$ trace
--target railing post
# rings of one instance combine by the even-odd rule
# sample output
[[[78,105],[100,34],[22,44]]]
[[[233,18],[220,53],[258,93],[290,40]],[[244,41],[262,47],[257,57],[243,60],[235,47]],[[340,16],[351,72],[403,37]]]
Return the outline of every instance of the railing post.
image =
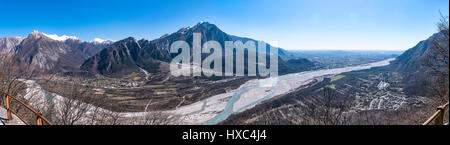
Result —
[[[37,123],[35,124],[39,125],[43,125],[43,121],[41,117],[39,116],[42,114],[37,114]]]
[[[5,108],[6,108],[5,104],[5,100],[3,98],[5,95],[4,94],[0,92],[0,97],[1,101],[0,102],[4,109]]]
[[[443,124],[444,120],[444,116],[445,112],[444,114],[445,108],[444,110],[443,106],[441,106],[436,110],[440,112],[439,113],[435,120],[435,125],[443,125],[444,123]]]
[[[8,121],[12,120],[13,119],[12,116],[10,109],[11,109],[10,106],[10,99],[9,95],[6,95],[6,100],[5,98],[6,103],[6,107],[7,111]]]

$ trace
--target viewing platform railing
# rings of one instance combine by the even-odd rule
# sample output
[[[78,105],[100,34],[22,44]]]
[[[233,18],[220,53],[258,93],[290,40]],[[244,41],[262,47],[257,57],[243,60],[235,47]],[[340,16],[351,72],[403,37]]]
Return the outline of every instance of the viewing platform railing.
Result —
[[[24,124],[29,125],[53,125],[49,120],[45,118],[42,114],[31,107],[22,101],[6,93],[2,92],[0,92],[0,102],[3,107],[7,110],[7,119],[9,119],[4,121],[8,122],[14,119],[13,118],[12,114],[13,114],[23,122]],[[25,108],[24,110],[31,112],[33,118],[30,119],[36,118],[34,123],[36,124],[32,124],[34,121],[33,122],[27,121],[27,119],[23,116],[25,115],[19,115],[15,110],[23,109],[19,107],[21,107]],[[16,104],[12,108],[13,105],[11,104]]]
[[[449,106],[449,102],[445,103],[447,104],[438,107],[436,112],[425,122],[424,121],[423,125],[430,125],[434,120],[434,125],[444,125],[444,121],[445,109]]]

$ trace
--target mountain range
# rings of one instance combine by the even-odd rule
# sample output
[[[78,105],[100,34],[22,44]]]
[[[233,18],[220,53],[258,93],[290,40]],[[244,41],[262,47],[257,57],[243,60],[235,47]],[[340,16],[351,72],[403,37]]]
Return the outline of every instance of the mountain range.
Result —
[[[50,73],[70,71],[77,70],[82,62],[86,59],[90,57],[111,44],[111,42],[98,43],[96,42],[84,42],[73,37],[69,37],[66,39],[53,39],[48,35],[44,33],[38,31],[34,31],[25,38],[14,37],[0,38],[0,52],[12,56],[16,56],[19,62],[32,65],[46,72],[50,72]]]
[[[115,42],[98,40],[91,42],[84,42],[72,36],[65,36],[59,37],[55,35],[48,35],[42,32],[34,31],[25,38],[13,37],[0,38],[0,53],[17,56],[19,62],[29,64],[49,73],[68,72],[86,71],[90,74],[100,74],[105,76],[118,77],[129,74],[133,72],[142,72],[143,69],[147,73],[155,73],[159,72],[161,65],[167,65],[174,55],[169,53],[169,47],[174,41],[183,40],[187,42],[192,46],[193,32],[201,33],[202,38],[201,43],[211,40],[219,41],[223,49],[225,41],[233,41],[240,40],[244,42],[249,41],[257,41],[250,38],[240,37],[228,34],[219,29],[216,25],[206,22],[199,22],[198,24],[180,29],[176,32],[164,35],[158,39],[152,40],[141,39],[137,41],[134,37],[129,37]],[[283,60],[282,57],[290,52],[280,48],[279,51],[279,74],[304,71],[312,68],[315,63],[303,58],[295,58],[292,60]]]

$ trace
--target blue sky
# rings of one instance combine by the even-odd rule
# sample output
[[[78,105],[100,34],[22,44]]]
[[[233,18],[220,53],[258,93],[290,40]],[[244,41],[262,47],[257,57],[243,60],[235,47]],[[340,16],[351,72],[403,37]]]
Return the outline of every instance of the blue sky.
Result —
[[[174,32],[181,28],[196,24],[200,21],[207,21],[215,24],[224,31],[230,34],[252,38],[269,42],[277,42],[279,46],[286,49],[317,50],[405,50],[413,46],[419,41],[427,38],[437,31],[435,25],[439,18],[439,9],[444,15],[448,15],[449,7],[448,0],[227,0],[122,0],[118,1],[108,0],[89,1],[81,0],[48,0],[34,1],[0,0],[0,12],[2,16],[0,20],[0,37],[13,36],[27,36],[31,31],[36,30],[49,34],[66,35],[72,35],[86,41],[90,41],[95,38],[119,40],[131,36],[138,38],[155,39],[165,34]]]

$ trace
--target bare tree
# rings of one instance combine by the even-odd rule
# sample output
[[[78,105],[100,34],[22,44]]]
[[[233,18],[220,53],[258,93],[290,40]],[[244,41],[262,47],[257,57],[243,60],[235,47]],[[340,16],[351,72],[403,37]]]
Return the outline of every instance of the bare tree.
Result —
[[[431,45],[427,54],[427,58],[424,62],[425,66],[431,69],[431,73],[433,77],[431,81],[431,85],[429,87],[429,95],[435,99],[436,103],[441,104],[445,102],[448,102],[449,98],[449,17],[441,14],[440,21],[436,24],[439,32],[437,36],[432,40]]]
[[[307,124],[320,125],[342,125],[349,124],[348,116],[346,112],[350,106],[350,102],[343,98],[339,98],[335,93],[333,89],[324,86],[323,92],[323,96],[311,100],[305,105],[307,106],[305,109],[307,118],[305,119]]]
[[[91,99],[85,96],[86,90],[80,90],[80,88],[75,85],[72,85],[68,90],[68,95],[64,94],[66,97],[60,100],[55,100],[57,104],[55,106],[55,110],[54,108],[56,115],[55,122],[56,124],[69,125],[73,125],[80,121],[81,121],[86,114],[89,110],[90,108],[89,104],[75,99],[73,98],[76,98],[84,100],[91,103]]]
[[[54,120],[55,124],[64,125],[115,125],[120,124],[120,120],[122,117],[119,112],[116,112],[105,109],[110,102],[107,100],[106,96],[95,97],[90,95],[88,92],[88,88],[80,85],[72,84],[67,87],[63,87],[63,92],[59,98],[53,98],[53,105],[50,106],[46,112],[51,119]],[[55,86],[59,84],[57,82],[53,82],[53,84],[45,84],[49,86]]]
[[[147,111],[147,108],[151,101],[151,99],[144,109],[143,115],[128,117],[126,120],[122,121],[126,124],[133,125],[168,125],[179,124],[179,120],[180,116],[169,113],[162,111]]]
[[[17,61],[16,62],[17,56],[4,55],[0,55],[0,91],[7,93],[14,96],[18,96],[26,89],[26,85],[22,80],[28,79],[33,77],[36,76],[37,72],[38,72],[35,68],[25,64],[22,64]]]
[[[162,125],[177,124],[178,117],[169,113],[161,111],[147,111],[147,108],[150,103],[145,108],[143,113],[136,113],[139,115],[124,117],[120,110],[113,111],[105,109],[112,102],[105,96],[99,96],[95,97],[90,95],[87,90],[90,88],[80,85],[73,84],[68,87],[62,87],[63,91],[60,95],[65,97],[55,98],[53,99],[54,105],[47,111],[49,115],[56,124],[65,125],[76,125],[80,124],[85,125],[118,125],[122,124],[137,125]],[[46,84],[46,86],[59,86],[58,82],[50,81],[50,84]]]
[[[8,94],[22,101],[27,104],[33,98],[25,98],[27,88],[28,88],[26,81],[38,75],[39,71],[33,67],[29,65],[17,62],[18,57],[14,55],[0,54],[0,91],[4,93]],[[28,120],[28,122],[34,122],[36,116],[29,110],[15,100],[10,100],[11,105],[11,109],[18,114],[20,114],[23,119]],[[0,97],[1,104],[4,104],[4,97]]]

